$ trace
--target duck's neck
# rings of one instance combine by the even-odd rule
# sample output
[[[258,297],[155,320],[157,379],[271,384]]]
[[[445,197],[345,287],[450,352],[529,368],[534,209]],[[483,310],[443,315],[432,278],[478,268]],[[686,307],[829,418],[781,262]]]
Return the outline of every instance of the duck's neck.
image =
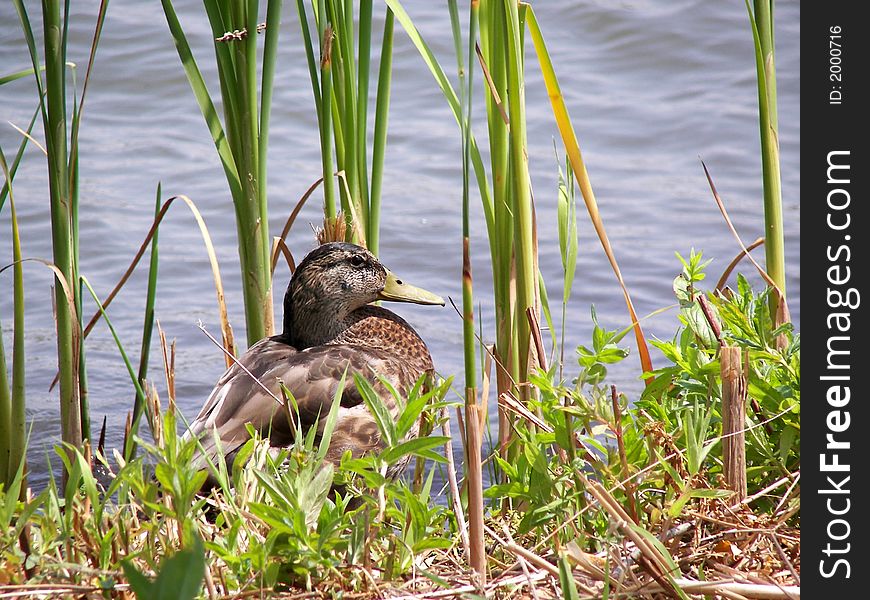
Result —
[[[291,286],[284,298],[284,317],[282,337],[292,346],[301,349],[324,344],[340,336],[354,320],[351,315],[353,308],[338,302],[325,300],[316,292],[303,286]]]

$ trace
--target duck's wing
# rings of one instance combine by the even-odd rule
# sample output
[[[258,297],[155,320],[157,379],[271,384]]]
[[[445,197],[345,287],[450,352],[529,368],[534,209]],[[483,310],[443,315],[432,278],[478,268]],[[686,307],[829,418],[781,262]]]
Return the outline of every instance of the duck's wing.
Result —
[[[300,351],[274,338],[268,338],[252,346],[219,380],[198,416],[194,419],[185,435],[199,437],[205,454],[214,459],[218,453],[214,431],[225,456],[232,456],[249,437],[246,427],[247,423],[270,440],[271,446],[286,446],[293,442],[295,410],[284,405],[281,383],[294,395],[303,432],[312,426],[322,427],[321,418],[329,413],[341,380],[346,373],[344,390],[341,398],[337,425],[330,442],[328,458],[336,462],[347,448],[356,456],[378,447],[380,436],[376,423],[367,409],[353,381],[353,372],[358,373],[369,380],[392,413],[396,412],[395,400],[378,379],[379,374],[400,392],[409,389],[419,374],[413,372],[400,360],[381,350],[353,345],[326,345]]]

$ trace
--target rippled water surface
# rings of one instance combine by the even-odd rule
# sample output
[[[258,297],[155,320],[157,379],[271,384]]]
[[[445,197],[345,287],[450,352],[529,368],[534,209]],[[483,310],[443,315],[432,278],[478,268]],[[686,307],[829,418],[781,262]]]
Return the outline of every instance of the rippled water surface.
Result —
[[[704,250],[714,282],[738,249],[714,204],[698,158],[705,160],[745,242],[763,234],[754,55],[744,2],[690,0],[581,1],[551,0],[533,3],[551,51],[609,235],[639,315],[672,304],[671,280],[680,270],[674,251]],[[158,181],[165,195],[186,194],[200,207],[217,248],[236,339],[245,340],[233,208],[214,148],[184,74],[157,1],[112,0],[89,91],[81,137],[81,269],[101,295],[107,294],[129,263],[150,226]],[[381,259],[408,281],[460,300],[460,131],[427,69],[397,23],[392,96],[384,187]],[[178,203],[161,229],[157,316],[168,338],[177,340],[177,395],[184,414],[191,419],[223,370],[223,356],[195,325],[200,319],[211,332],[218,333],[216,301],[206,253],[191,214]],[[272,119],[269,164],[270,230],[276,235],[297,200],[320,174],[319,145],[311,92],[294,3],[285,2]],[[799,226],[799,2],[777,3],[777,59],[788,289],[793,320],[800,325]],[[49,271],[33,262],[25,267],[28,417],[32,423],[30,457],[35,487],[46,481],[46,455],[59,437],[58,397],[47,389],[56,367]],[[555,221],[557,174],[553,145],[558,135],[530,44],[526,83],[529,154],[537,212],[542,269],[552,301],[561,297],[561,270]],[[589,340],[591,304],[604,325],[614,328],[628,325],[623,299],[580,202],[580,261],[568,311],[566,375],[577,373],[572,348]],[[107,416],[109,447],[118,447],[134,393],[109,331],[101,324],[87,340],[88,378],[94,428]],[[45,159],[32,144],[16,178],[14,190],[25,256],[51,258]],[[453,309],[399,305],[396,310],[411,321],[431,347],[437,369],[445,375],[462,373],[461,323]],[[26,127],[38,99],[31,78],[0,86],[0,142],[7,156],[13,155],[21,137],[7,122]],[[405,7],[448,72],[456,71],[446,3],[407,0]],[[114,325],[133,358],[138,356],[146,282],[145,270],[135,274],[109,311]],[[209,29],[200,2],[177,0],[177,8],[205,76],[217,91]],[[479,204],[475,204],[473,246],[475,285],[488,341],[492,336],[492,305],[485,230]],[[1,2],[0,75],[28,67],[29,60],[12,3]],[[74,2],[69,59],[80,64],[76,77],[81,82],[92,31],[94,2]],[[287,242],[297,259],[313,246],[310,224],[320,222],[318,201],[304,208]],[[0,314],[7,351],[11,348],[11,271],[0,274]],[[612,373],[614,382],[626,393],[639,390],[636,351]],[[645,321],[648,336],[671,337],[677,326],[673,310]],[[11,261],[9,209],[0,213],[0,265]],[[283,290],[290,273],[279,266],[275,290]],[[483,140],[486,121],[477,113],[476,134]],[[153,369],[159,392],[166,397],[159,368]],[[38,21],[39,3],[29,2],[33,21]],[[474,100],[482,107],[482,88]]]

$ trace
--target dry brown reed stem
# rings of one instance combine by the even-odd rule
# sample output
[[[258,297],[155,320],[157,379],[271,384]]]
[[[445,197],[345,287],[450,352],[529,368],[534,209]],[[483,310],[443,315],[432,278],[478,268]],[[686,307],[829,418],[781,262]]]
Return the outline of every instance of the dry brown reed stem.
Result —
[[[768,486],[752,495],[741,500],[732,507],[735,508],[742,504],[748,505],[752,502],[785,484],[786,482],[794,480],[793,485],[800,476],[800,470],[794,474],[790,474],[785,476]]]
[[[23,598],[46,597],[69,595],[76,595],[76,597],[84,597],[78,595],[98,593],[102,592],[103,588],[90,585],[58,584],[9,584],[5,585],[0,585],[0,599],[13,598]],[[129,584],[119,583],[113,583],[113,589],[119,591],[124,591],[129,590]]]
[[[491,528],[486,527],[487,533],[507,551],[519,558],[521,557],[537,568],[547,572],[548,574],[557,578],[559,577],[559,569],[544,558],[515,543],[501,539]],[[585,593],[594,594],[594,591],[583,583],[574,578],[576,584]]]
[[[751,262],[755,267],[762,278],[774,291],[775,296],[777,300],[777,308],[774,315],[774,327],[778,327],[783,324],[790,321],[790,315],[785,294],[765,270],[754,259],[740,237],[729,216],[722,200],[718,193],[707,168],[703,161],[701,162],[713,196],[728,227],[736,239],[744,254]],[[785,346],[786,340],[784,335],[779,335],[776,341],[777,346],[780,350]]]
[[[290,266],[291,272],[295,271],[295,263],[292,258],[292,255],[286,247],[286,239],[299,213],[310,196],[323,181],[322,176],[311,185],[297,202],[290,214],[283,227],[280,234],[273,239],[284,242],[283,247],[276,241],[273,248],[271,264],[271,270],[273,274],[276,267],[277,259],[277,250],[280,249],[284,252]]]
[[[547,369],[547,359],[545,354],[539,320],[535,310],[532,306],[526,309],[526,314],[530,327],[532,338],[536,352],[539,367],[546,372]]]
[[[291,252],[283,239],[279,237],[275,237],[273,240],[273,244],[271,252],[271,270],[273,277],[279,254],[283,255],[290,271],[291,275],[295,272],[296,264]]]
[[[506,414],[512,412],[524,419],[542,431],[549,433],[553,433],[553,428],[537,415],[532,412],[519,400],[509,391],[501,394],[498,399],[499,407]],[[574,443],[576,448],[580,449],[583,453],[583,458],[598,468],[603,468],[601,461],[589,449],[581,440],[578,433],[574,433]]]
[[[719,323],[706,297],[703,293],[699,293],[696,297],[699,305],[720,346],[723,344],[721,325]]]
[[[455,518],[459,531],[466,559],[470,563],[470,544],[458,484],[453,455],[452,438],[449,414],[446,407],[442,411],[442,432],[447,439],[445,442],[445,456],[447,463],[447,474],[451,497]]]
[[[504,103],[501,99],[494,81],[484,58],[479,44],[475,42],[475,52],[478,58],[487,87],[492,97],[493,103],[497,108],[502,119],[505,124],[509,126],[509,118],[505,109]]]
[[[415,594],[410,594],[399,596],[386,596],[391,600],[436,600],[444,598],[457,597],[463,597],[467,594],[479,591],[477,587],[473,585],[456,585],[451,589],[440,589],[433,591],[425,591]],[[517,588],[528,582],[523,574],[508,578],[500,579],[487,584],[485,589],[486,597],[492,597],[493,593],[502,588]],[[533,581],[538,581],[553,577],[549,574],[542,571],[537,571],[529,575]]]
[[[209,600],[215,600],[217,597],[217,591],[215,586],[213,576],[210,568],[205,568],[205,582]]]
[[[722,383],[722,428],[723,468],[727,486],[735,492],[735,501],[743,500],[747,494],[747,484],[744,428],[745,424],[746,386],[746,377],[742,361],[742,352],[740,348],[723,346],[720,353],[720,364]]]
[[[782,561],[786,566],[797,584],[800,585],[800,575],[796,570],[791,560],[790,560],[776,536],[768,534],[768,538],[777,551],[777,553]]]
[[[532,579],[527,560],[521,556],[517,556],[518,563],[526,578],[531,593],[534,600],[539,600],[539,595]],[[502,526],[502,530],[509,543],[514,544],[516,543],[512,536],[508,527],[503,522]]]
[[[715,594],[726,595],[732,598],[748,598],[762,600],[792,600],[800,597],[800,586],[782,586],[771,584],[745,583],[730,581],[701,581],[683,578],[674,578],[673,583],[685,592],[696,595],[709,594]],[[657,591],[668,591],[658,585],[651,584],[636,592],[650,593]]]
[[[729,264],[723,272],[714,289],[716,292],[720,292],[724,289],[728,279],[732,271],[747,254],[764,243],[764,237],[759,237],[744,250],[742,249]]]
[[[477,575],[477,583],[482,589],[486,582],[486,556],[484,546],[483,495],[481,457],[482,435],[480,424],[480,408],[474,388],[466,388],[466,395],[465,402],[466,416],[465,431],[466,481],[468,488],[468,505],[470,560],[470,565]]]
[[[615,385],[611,385],[611,399],[613,408],[614,420],[614,433],[616,437],[619,456],[623,472],[623,477],[626,482],[624,488],[627,496],[629,512],[634,522],[639,523],[635,493],[635,485],[630,481],[631,475],[629,469],[623,436],[621,410],[618,397],[617,389]]]
[[[607,490],[597,482],[592,481],[581,474],[577,474],[584,483],[587,490],[598,502],[602,509],[610,515],[616,527],[629,539],[633,542],[640,552],[640,563],[655,581],[672,596],[680,597],[668,580],[671,575],[667,558],[645,537],[636,532],[631,526],[629,522],[631,518]]]

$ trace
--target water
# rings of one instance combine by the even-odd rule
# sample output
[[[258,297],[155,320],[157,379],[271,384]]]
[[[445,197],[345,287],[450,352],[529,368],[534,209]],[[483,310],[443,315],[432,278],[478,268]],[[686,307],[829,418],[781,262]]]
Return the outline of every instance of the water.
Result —
[[[698,158],[705,160],[738,230],[747,244],[763,233],[754,55],[744,3],[689,0],[584,1],[553,0],[534,4],[581,144],[607,231],[640,316],[674,303],[670,282],[680,269],[674,251],[704,250],[713,282],[739,249],[714,204]],[[210,230],[220,262],[231,320],[238,340],[245,339],[233,211],[221,167],[175,51],[159,3],[112,0],[89,90],[81,136],[81,270],[104,297],[126,268],[151,224],[156,186],[161,181],[164,197],[184,193],[196,202]],[[381,258],[404,279],[460,301],[461,166],[459,129],[420,57],[397,23],[383,207]],[[181,411],[191,419],[223,370],[223,356],[195,325],[200,320],[214,335],[219,331],[215,295],[206,253],[191,213],[177,202],[161,229],[157,317],[169,340],[177,340],[176,386]],[[273,107],[269,162],[270,232],[277,233],[297,200],[320,174],[318,133],[294,4],[285,2]],[[777,5],[777,63],[788,293],[793,320],[800,324],[799,95],[799,2],[785,0]],[[56,368],[49,271],[37,263],[25,264],[27,381],[32,483],[37,489],[47,481],[46,459],[59,437],[57,394],[47,390]],[[530,166],[536,200],[541,266],[554,307],[562,293],[555,210],[557,174],[552,141],[559,138],[530,43],[526,87]],[[590,339],[590,305],[595,304],[600,322],[611,329],[629,323],[622,297],[578,195],[580,254],[575,284],[567,312],[566,375],[577,373],[572,349]],[[134,391],[107,328],[100,324],[86,342],[93,428],[107,417],[107,447],[119,447]],[[14,183],[24,256],[51,258],[45,159],[32,143]],[[399,305],[396,310],[410,320],[430,346],[439,373],[462,375],[461,320],[451,308]],[[134,362],[138,357],[146,283],[145,269],[139,269],[110,308],[110,317]],[[21,137],[6,121],[25,127],[37,104],[31,78],[0,86],[0,144],[10,158]],[[444,4],[408,0],[405,7],[449,74],[456,70],[448,13]],[[476,291],[487,341],[493,337],[488,250],[479,202],[474,204],[472,245]],[[178,0],[177,9],[207,81],[217,90],[208,26],[200,2]],[[0,2],[0,76],[31,65],[12,3]],[[83,78],[96,3],[74,2],[69,59],[79,63],[78,82]],[[313,244],[310,226],[321,220],[316,197],[302,212],[287,242],[298,261]],[[636,351],[612,372],[612,381],[629,394],[640,389]],[[7,351],[11,348],[11,270],[0,274],[0,314]],[[647,336],[670,337],[677,328],[673,309],[644,322]],[[11,262],[9,209],[0,213],[0,264]],[[152,376],[165,399],[156,343],[152,351]],[[279,300],[290,273],[279,265],[275,286]],[[475,131],[482,140],[486,131],[478,111]],[[39,4],[30,1],[31,20],[38,23]],[[474,103],[483,107],[480,87]],[[39,124],[34,137],[44,139]]]

